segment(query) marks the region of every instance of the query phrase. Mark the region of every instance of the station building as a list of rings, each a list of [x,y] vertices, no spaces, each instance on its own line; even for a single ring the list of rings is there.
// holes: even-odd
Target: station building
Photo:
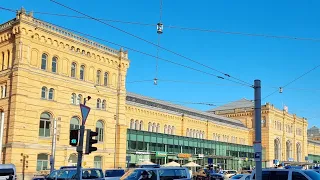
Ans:
[[[15,18],[0,25],[0,102],[1,126],[0,131],[1,163],[12,163],[16,165],[18,176],[30,177],[36,174],[49,172],[51,157],[55,159],[55,167],[70,165],[75,165],[77,161],[76,150],[69,145],[69,134],[70,130],[79,128],[81,122],[79,104],[83,102],[83,97],[92,96],[86,105],[92,108],[86,122],[86,128],[98,132],[98,150],[89,155],[84,156],[83,167],[115,168],[120,167],[131,167],[142,161],[150,161],[161,164],[172,161],[176,161],[182,164],[193,161],[204,166],[210,162],[220,166],[225,169],[232,169],[249,168],[254,166],[252,144],[254,140],[254,124],[252,107],[245,101],[235,103],[246,107],[223,106],[219,108],[205,112],[192,109],[132,93],[126,91],[125,81],[130,62],[127,51],[113,49],[54,25],[35,18],[23,9],[17,12]],[[320,160],[320,143],[307,140],[307,120],[277,109],[268,103],[262,108],[263,124],[263,167],[272,166],[272,161],[276,159],[283,162],[290,162],[303,163],[309,161],[316,162]],[[56,138],[55,151],[52,151],[52,140]]]

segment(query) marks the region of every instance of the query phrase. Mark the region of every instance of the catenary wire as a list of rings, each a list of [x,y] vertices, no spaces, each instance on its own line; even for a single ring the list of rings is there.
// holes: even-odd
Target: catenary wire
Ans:
[[[73,32],[84,35],[85,36],[89,37],[112,44],[121,47],[123,47],[132,51],[149,56],[155,58],[157,58],[157,56],[152,55],[135,49],[125,46],[100,38],[84,33],[68,28],[58,25],[51,23],[52,24],[58,27],[60,27]],[[216,75],[191,67],[172,61],[160,57],[157,59],[173,64],[183,67],[209,75],[217,77],[217,78],[226,80],[232,82],[240,84],[243,86],[252,87],[252,85],[245,84],[237,81],[235,81],[231,79],[225,78],[221,76]],[[9,9],[10,12],[15,12],[17,11],[11,10]],[[0,6],[0,10],[1,9],[9,10],[8,9],[4,8],[1,8]]]
[[[301,75],[289,82],[283,86],[279,87],[282,88],[286,87],[288,86],[296,81],[300,79],[306,75],[310,73],[316,69],[320,67],[320,65],[318,65],[314,67]],[[263,98],[262,100],[263,100],[271,96],[279,91],[280,90],[276,90],[274,91],[268,95]]]
[[[215,29],[196,28],[194,27],[187,27],[172,25],[166,25],[166,28],[193,31],[207,32],[214,33],[228,34],[235,35],[250,36],[257,37],[261,37],[279,39],[299,40],[304,41],[311,41],[320,42],[320,39],[316,38],[309,38],[290,36],[283,36],[266,34],[252,33],[241,32],[231,31],[227,31]],[[109,19],[97,18],[98,19],[102,21],[117,23],[128,24],[138,25],[143,26],[148,26],[153,27],[157,24],[147,23],[138,22],[126,21]],[[84,16],[79,16],[64,14],[52,13],[46,12],[32,11],[33,13],[38,14],[48,15],[65,17],[83,19],[92,19]],[[0,7],[0,9],[7,10],[7,11],[16,12],[16,10],[2,7]]]
[[[118,44],[104,39],[100,38],[84,33],[68,28],[58,25],[51,23],[52,25],[68,30],[82,35],[96,39],[107,43],[111,44],[128,49],[129,50],[154,58],[156,58],[156,56],[139,50]],[[251,87],[246,84],[226,78],[201,70],[185,65],[179,63],[166,59],[159,57],[159,61],[160,60],[173,64],[174,64],[178,66],[184,67],[184,68],[199,72],[204,74],[216,77],[216,78],[225,80],[242,85],[243,86]]]
[[[72,11],[76,12],[96,21],[108,26],[121,32],[140,40],[164,50],[171,53],[183,58],[187,60],[202,66],[217,72],[220,73],[229,78],[231,78],[248,85],[249,87],[253,87],[252,84],[235,77],[234,77],[229,74],[223,72],[207,65],[194,60],[186,56],[171,50],[166,48],[162,46],[158,46],[158,45],[150,41],[140,37],[136,35],[124,30],[112,25],[105,22],[96,18],[81,12],[56,1],[57,0],[48,0],[55,3],[59,5]]]

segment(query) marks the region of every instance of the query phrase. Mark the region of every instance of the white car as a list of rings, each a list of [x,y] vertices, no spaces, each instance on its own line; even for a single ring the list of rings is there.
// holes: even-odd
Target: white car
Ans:
[[[219,174],[223,174],[226,179],[230,178],[230,177],[235,175],[238,173],[234,170],[224,170]]]
[[[238,174],[233,176],[229,179],[233,180],[235,179],[244,180],[250,180],[250,178],[251,174]]]
[[[320,174],[317,173],[317,172],[310,170],[292,169],[279,169],[273,168],[275,169],[263,169],[262,172],[262,180],[320,180]],[[254,170],[251,175],[250,178],[252,180],[256,180],[255,173],[256,171]]]

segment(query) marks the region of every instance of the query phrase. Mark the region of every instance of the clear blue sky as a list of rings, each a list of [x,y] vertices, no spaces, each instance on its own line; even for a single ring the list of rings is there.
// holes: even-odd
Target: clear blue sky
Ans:
[[[262,83],[262,97],[274,91],[273,87],[281,87],[320,63],[320,42],[303,41],[211,33],[179,30],[166,28],[166,25],[171,25],[241,32],[312,38],[320,38],[319,9],[320,1],[314,0],[305,1],[285,0],[280,2],[275,0],[263,1],[236,1],[220,0],[216,1],[208,0],[191,1],[173,0],[163,0],[163,17],[164,29],[160,45],[246,81],[251,82],[255,79],[260,79]],[[155,87],[152,82],[136,83],[131,83],[126,86],[129,91],[164,100],[191,102],[211,102],[218,105],[242,98],[253,99],[253,89],[236,85],[232,83],[164,62],[159,61],[159,69],[158,74],[159,84]],[[159,0],[133,0],[84,1],[74,0],[64,1],[58,1],[95,17],[127,21],[133,21],[156,24],[159,19]],[[287,87],[282,94],[277,93],[266,99],[263,103],[270,102],[280,109],[283,103],[288,106],[290,112],[309,119],[309,126],[319,125],[320,113],[320,80],[320,68]],[[152,54],[156,55],[156,48],[150,45],[97,22],[90,20],[69,18],[35,14],[36,17],[46,21],[80,31]],[[156,59],[128,51],[131,63],[127,78],[128,82],[133,81],[151,79],[155,77]],[[22,6],[29,10],[75,15],[80,15],[46,0],[35,0],[29,1],[17,0],[15,1],[3,1],[0,6],[17,9]],[[156,28],[134,25],[111,23],[114,25],[153,42],[157,42]],[[160,51],[160,56],[167,59],[213,73],[215,72],[187,61],[168,52]],[[13,13],[0,10],[0,21],[4,22],[14,17]],[[161,79],[182,81],[209,82],[213,84],[202,84],[161,82]],[[184,105],[202,110],[207,110],[213,108],[209,106],[186,104]],[[115,49],[120,47],[109,45]]]

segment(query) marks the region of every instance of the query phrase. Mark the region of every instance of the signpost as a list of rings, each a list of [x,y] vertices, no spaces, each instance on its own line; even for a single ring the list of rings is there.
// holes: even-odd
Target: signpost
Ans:
[[[84,104],[80,104],[80,107],[82,119],[82,125],[80,126],[80,130],[79,145],[77,147],[78,156],[77,167],[77,180],[81,180],[82,178],[81,167],[82,163],[83,149],[83,143],[85,127],[85,123],[87,118],[90,111],[90,107],[86,106],[86,102],[87,98],[89,100],[92,98],[89,96],[86,98],[84,98]]]

